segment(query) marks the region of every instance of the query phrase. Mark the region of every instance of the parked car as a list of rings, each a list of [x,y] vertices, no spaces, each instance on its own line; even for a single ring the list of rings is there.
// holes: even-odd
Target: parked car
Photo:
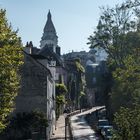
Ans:
[[[109,126],[109,121],[106,119],[100,119],[99,121],[98,119],[97,129],[100,130],[104,127],[107,126]]]
[[[113,127],[110,125],[106,126],[104,126],[101,130],[101,134],[102,134],[105,140],[109,140],[113,137],[112,136]]]

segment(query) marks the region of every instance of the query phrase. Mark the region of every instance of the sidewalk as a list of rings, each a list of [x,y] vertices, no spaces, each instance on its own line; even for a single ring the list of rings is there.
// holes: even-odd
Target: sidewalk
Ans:
[[[65,119],[63,115],[61,115],[57,121],[56,124],[56,129],[53,136],[52,136],[51,140],[65,140]],[[68,136],[69,134],[68,133],[68,129],[67,132],[67,140],[69,140]]]

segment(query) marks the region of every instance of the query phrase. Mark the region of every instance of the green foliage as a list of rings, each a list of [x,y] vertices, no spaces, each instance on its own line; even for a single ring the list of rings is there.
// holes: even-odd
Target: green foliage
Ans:
[[[60,104],[64,104],[65,102],[65,95],[68,91],[66,86],[63,84],[56,84],[56,103],[60,105]]]
[[[129,56],[125,61],[125,67],[124,69],[120,68],[117,68],[115,72],[113,73],[114,81],[114,85],[112,91],[111,100],[112,98],[112,107],[114,111],[116,111],[118,110],[120,106],[127,107],[131,107],[134,105],[132,104],[138,103],[140,104],[140,70],[140,61],[137,62],[132,56]],[[137,60],[140,60],[140,57],[137,57]]]
[[[85,87],[85,77],[83,75],[85,72],[85,70],[80,61],[81,60],[75,59],[74,62],[74,66],[76,69],[76,86],[75,91],[76,89],[76,95],[73,96],[75,96],[75,100],[76,106],[77,108],[81,108],[81,103],[82,105],[81,100],[83,98]],[[73,92],[72,94],[74,94]]]
[[[139,127],[140,129],[140,108],[139,110],[140,102],[140,57],[136,57],[135,54],[127,57],[124,62],[125,62],[125,67],[123,68],[117,68],[115,72],[113,73],[114,81],[114,85],[112,90],[111,101],[113,112],[116,112],[114,117],[114,121],[117,127],[117,131],[115,131],[115,137],[117,137],[113,139],[124,140],[124,139],[135,140],[139,140],[140,132]]]
[[[15,127],[18,129],[28,128],[32,128],[32,130],[45,126],[46,127],[48,126],[48,122],[46,116],[43,112],[37,111],[32,111],[34,112],[19,114],[21,113],[17,114],[18,115],[11,120],[13,120],[12,125],[15,129]]]
[[[75,65],[78,72],[84,73],[85,71],[84,67],[82,66],[80,62],[76,61],[75,60]]]
[[[139,121],[140,117],[140,112],[139,108],[140,104],[140,50],[140,8],[139,10],[140,2],[137,0],[128,0],[120,5],[116,5],[115,8],[109,8],[109,7],[101,9],[102,11],[97,28],[93,35],[89,36],[89,43],[91,48],[103,48],[108,54],[108,63],[111,69],[113,77],[113,87],[111,93],[111,107],[114,113],[116,112],[114,121],[115,121],[117,128],[115,133],[117,137],[113,139],[124,140],[138,140],[140,135],[140,125]]]
[[[131,108],[127,108],[121,107],[120,109],[115,115],[115,119],[114,119],[117,126],[117,130],[119,131],[115,131],[114,136],[114,140],[127,140],[125,139],[134,140],[139,140],[140,134],[140,106],[135,106],[134,108],[130,109]]]
[[[100,47],[98,48],[103,48],[108,54],[108,58],[110,62],[110,65],[114,65],[116,67],[120,66],[119,67],[124,65],[124,61],[125,57],[129,54],[132,54],[133,51],[132,51],[134,47],[138,47],[140,48],[138,43],[139,41],[139,33],[134,33],[136,32],[138,23],[137,18],[135,15],[135,13],[132,8],[128,7],[127,6],[127,2],[125,5],[124,3],[120,5],[116,5],[115,8],[111,8],[107,7],[107,8],[104,7],[100,10],[102,10],[102,14],[101,14],[97,28],[97,29],[94,33],[94,34],[89,37],[89,42],[87,43],[91,45],[89,46],[92,48]],[[129,45],[128,43],[129,40]]]
[[[10,123],[4,132],[3,135],[5,138],[6,139],[24,139],[31,138],[31,133],[37,131],[35,132],[40,132],[40,134],[43,129],[44,128],[48,126],[48,122],[46,116],[43,112],[37,111],[32,111],[34,112],[26,113],[19,113],[14,117],[10,120]]]
[[[6,11],[1,9],[0,12],[0,54],[0,131],[3,130],[6,124],[6,117],[12,112],[14,103],[14,100],[18,92],[19,86],[19,81],[20,79],[18,74],[19,68],[23,63],[22,58],[23,60],[23,57],[21,45],[21,41],[19,37],[17,37],[17,35],[15,31],[12,31],[11,26],[8,25],[7,20],[5,15],[6,13]]]
[[[83,67],[79,58],[75,58],[77,59],[73,59],[71,63],[69,64],[69,68],[73,70],[74,72],[79,73],[84,73],[85,71],[84,67]]]
[[[85,94],[82,90],[80,93],[80,98],[84,96],[85,96]]]
[[[66,93],[68,92],[67,87],[63,84],[56,84],[55,88],[56,90],[56,117],[58,118],[60,114],[62,109],[61,109],[64,104],[66,103],[65,100]]]
[[[63,95],[57,95],[56,98],[56,102],[58,105],[62,105],[65,104],[65,96]]]
[[[56,84],[55,89],[56,87],[56,95],[66,94],[68,91],[67,92],[67,87],[63,84]]]
[[[78,62],[76,62],[77,71],[82,72],[84,73],[85,71],[84,67]]]

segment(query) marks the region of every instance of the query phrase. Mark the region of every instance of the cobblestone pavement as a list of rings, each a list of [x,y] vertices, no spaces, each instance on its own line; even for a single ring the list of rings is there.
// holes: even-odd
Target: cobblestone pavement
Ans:
[[[65,119],[63,115],[61,115],[57,121],[56,124],[56,129],[53,136],[52,135],[51,140],[65,140]],[[69,135],[68,137],[69,133],[68,135],[68,129],[67,131],[67,140],[69,140]]]

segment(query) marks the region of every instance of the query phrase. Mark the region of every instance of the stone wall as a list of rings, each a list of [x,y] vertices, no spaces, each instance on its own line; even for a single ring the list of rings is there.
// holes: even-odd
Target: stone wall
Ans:
[[[22,68],[21,69],[21,87],[19,91],[19,94],[16,99],[15,113],[20,112],[29,112],[35,110],[40,110],[44,112],[46,112],[47,108],[47,74],[47,70],[29,55],[25,55],[25,62]]]

